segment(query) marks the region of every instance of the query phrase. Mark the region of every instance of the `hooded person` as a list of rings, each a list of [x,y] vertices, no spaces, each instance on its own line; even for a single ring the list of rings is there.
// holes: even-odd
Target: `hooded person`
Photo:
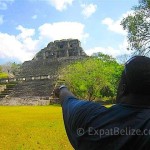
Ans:
[[[142,56],[135,56],[125,63],[125,68],[122,74],[117,93],[116,104],[109,108],[107,108],[99,103],[91,102],[83,100],[80,100],[64,86],[59,87],[54,90],[55,95],[61,100],[61,104],[62,106],[64,123],[69,140],[72,145],[74,149],[79,150],[119,150],[135,150],[146,150],[150,149],[150,58]]]
[[[116,103],[126,103],[134,105],[145,106],[150,106],[150,58],[143,56],[135,56],[127,61],[125,65],[125,68],[122,74],[120,82],[118,88],[117,97],[116,101],[118,102]]]

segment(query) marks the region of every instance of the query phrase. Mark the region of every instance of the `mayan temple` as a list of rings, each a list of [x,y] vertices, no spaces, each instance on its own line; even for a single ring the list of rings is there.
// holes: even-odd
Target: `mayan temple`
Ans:
[[[19,77],[28,77],[42,75],[51,75],[56,73],[58,68],[62,65],[68,64],[70,62],[74,60],[81,59],[87,56],[83,50],[81,46],[81,44],[79,40],[75,39],[73,39],[68,40],[63,40],[51,42],[45,48],[38,52],[35,56],[31,61],[27,61],[23,63]]]
[[[35,55],[33,59],[29,61],[25,61],[22,65],[20,69],[20,73],[16,76],[18,83],[14,88],[13,91],[7,96],[11,99],[16,99],[20,98],[23,103],[28,103],[29,99],[31,104],[33,103],[34,105],[33,98],[35,98],[35,102],[37,102],[37,98],[41,99],[39,98],[47,99],[49,98],[51,94],[55,84],[59,76],[58,71],[61,67],[64,67],[72,62],[88,57],[82,48],[81,45],[80,41],[76,39],[68,39],[64,40],[59,40],[52,42],[49,43],[45,48],[41,50]]]

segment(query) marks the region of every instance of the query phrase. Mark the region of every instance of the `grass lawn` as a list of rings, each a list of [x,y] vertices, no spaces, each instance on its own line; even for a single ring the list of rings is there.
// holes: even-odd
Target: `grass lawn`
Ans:
[[[64,127],[62,117],[61,107],[59,106],[5,106],[0,106],[0,150],[72,150],[72,148],[67,138]]]
[[[53,105],[51,106],[0,106],[0,150],[72,150],[72,146],[70,144],[66,135],[62,117],[62,113],[61,108],[60,106]],[[106,106],[110,108],[111,105]]]
[[[8,78],[8,74],[3,72],[4,73],[0,73],[0,79],[7,78]]]

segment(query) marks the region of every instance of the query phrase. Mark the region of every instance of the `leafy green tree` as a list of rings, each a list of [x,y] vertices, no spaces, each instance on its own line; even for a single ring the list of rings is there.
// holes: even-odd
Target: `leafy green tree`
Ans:
[[[96,98],[101,98],[105,96],[112,96],[112,97],[116,95],[116,89],[120,75],[122,70],[122,66],[119,65],[116,61],[116,60],[109,56],[101,53],[100,52],[97,56],[86,59],[83,60],[70,65],[62,69],[60,73],[61,74],[61,78],[64,79],[67,85],[78,97],[90,100],[94,100]]]
[[[135,54],[142,55],[150,55],[150,0],[139,0],[139,5],[134,7],[133,10],[134,10],[133,14],[128,15],[127,17],[123,19],[121,23],[124,26],[122,27],[128,31],[128,41],[129,45],[128,49],[130,50],[134,50],[135,52]]]
[[[3,63],[2,68],[3,72],[7,72],[6,73],[15,75],[19,73],[18,72],[20,71],[21,64],[18,64],[14,62],[15,63],[9,62],[8,62],[4,64]]]

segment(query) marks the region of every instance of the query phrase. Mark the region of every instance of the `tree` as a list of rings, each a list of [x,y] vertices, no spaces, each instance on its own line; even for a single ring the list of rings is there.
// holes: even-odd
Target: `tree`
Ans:
[[[116,58],[119,63],[121,64],[125,64],[132,56],[131,54],[123,54],[118,56],[116,57],[118,58]]]
[[[9,74],[13,74],[14,75],[18,74],[18,73],[20,69],[21,64],[18,64],[14,62],[15,63],[9,62],[8,62],[2,65],[2,71],[8,73]]]
[[[12,75],[17,75],[19,72],[21,65],[22,64],[18,64],[14,62],[14,63],[11,64],[11,72],[14,74]]]
[[[125,30],[126,29],[128,32],[128,44],[129,42],[128,49],[130,50],[134,50],[135,54],[142,55],[150,55],[150,0],[139,0],[139,5],[134,7],[133,10],[134,10],[133,14],[128,15],[127,17],[122,20],[121,24]]]
[[[2,71],[8,73],[9,74],[11,70],[11,64],[13,63],[10,62],[8,62],[2,65]]]
[[[112,56],[105,54],[104,54],[100,52],[96,52],[98,53],[93,53],[92,56],[96,57],[103,61],[108,62],[116,62],[116,61]]]
[[[64,68],[60,71],[61,77],[66,83],[76,96],[77,96],[83,99],[93,100],[96,98],[101,98],[105,96],[112,96],[112,97],[116,95],[116,88],[118,84],[118,81],[120,77],[122,70],[122,66],[117,63],[116,60],[109,56],[101,53],[100,52],[97,56],[82,60],[75,63],[71,64]]]
[[[3,69],[1,65],[0,66],[0,79],[3,79],[8,78],[8,74],[4,72],[3,73]]]

